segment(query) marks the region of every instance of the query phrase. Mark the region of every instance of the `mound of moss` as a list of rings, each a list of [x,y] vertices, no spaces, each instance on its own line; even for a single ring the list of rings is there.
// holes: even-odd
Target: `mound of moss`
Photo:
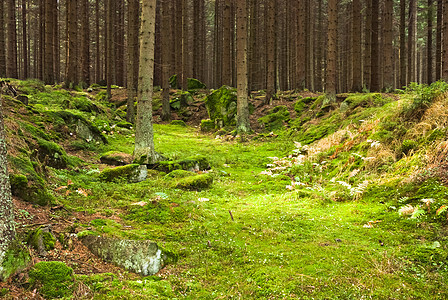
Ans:
[[[49,166],[58,169],[63,169],[67,167],[69,161],[67,155],[65,151],[62,147],[57,144],[53,142],[41,139],[38,139],[37,143],[39,148],[37,153],[40,161]]]
[[[126,153],[115,151],[108,151],[110,152],[103,153],[100,157],[100,159],[101,163],[109,165],[120,166],[126,165],[131,163],[132,161],[132,156]]]
[[[284,122],[288,122],[290,119],[290,114],[286,106],[280,105],[282,106],[277,106],[270,110],[267,115],[264,116],[258,119],[258,122],[268,131],[279,130],[284,128]]]
[[[99,175],[99,179],[106,182],[110,182],[124,180],[128,182],[138,182],[142,181],[146,179],[147,173],[146,167],[138,164],[128,164],[130,165],[121,166],[113,168],[105,168]]]
[[[63,262],[55,261],[48,262],[43,261],[34,265],[29,274],[30,280],[29,278],[30,283],[33,287],[37,287],[44,296],[50,298],[56,298],[69,297],[73,291],[74,280],[73,269],[69,267]]]
[[[200,127],[202,132],[209,132],[214,131],[215,127],[215,122],[212,120],[209,119],[205,120],[201,120],[201,124]]]
[[[175,170],[164,176],[167,179],[173,179],[184,178],[189,176],[193,176],[198,175],[195,173],[190,171],[182,170]]]
[[[54,249],[56,241],[56,239],[50,231],[48,227],[40,227],[28,233],[27,243],[31,246],[38,251],[39,255],[46,255],[46,251],[49,251]]]
[[[206,85],[197,79],[193,78],[188,78],[187,80],[188,90],[205,89],[206,89]]]
[[[205,99],[205,103],[206,107],[209,117],[219,128],[227,126],[233,126],[236,124],[237,98],[236,89],[232,88],[228,86],[223,86],[216,90],[209,95]]]
[[[210,169],[210,165],[206,157],[201,155],[198,155],[179,160],[173,161],[162,161],[158,163],[155,167],[157,170],[168,173],[172,172],[174,170],[185,170],[189,171],[202,170],[206,170]]]
[[[193,176],[189,176],[185,177],[179,179],[174,182],[173,187],[181,189],[190,190],[200,190],[205,189],[210,187],[213,182],[213,177],[211,174],[205,173],[207,174],[202,174]]]
[[[12,275],[17,273],[25,269],[29,264],[31,260],[30,254],[28,249],[22,246],[19,242],[15,241],[10,245],[8,250],[5,252],[0,265],[0,281],[4,281]]]
[[[174,120],[170,122],[170,125],[185,127],[187,126],[186,123],[182,120]]]

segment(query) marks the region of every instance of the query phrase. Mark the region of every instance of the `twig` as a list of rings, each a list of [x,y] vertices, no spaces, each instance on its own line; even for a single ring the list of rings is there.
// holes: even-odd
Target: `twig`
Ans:
[[[231,216],[232,221],[234,221],[234,219],[231,211],[229,209],[230,218]]]

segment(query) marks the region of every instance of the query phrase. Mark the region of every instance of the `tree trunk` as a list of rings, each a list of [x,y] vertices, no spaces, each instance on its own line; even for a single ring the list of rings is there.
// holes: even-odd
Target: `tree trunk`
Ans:
[[[138,83],[138,74],[139,54],[138,47],[139,25],[139,0],[128,0],[128,24],[127,53],[128,57],[127,74],[127,101],[126,120],[131,123],[135,123],[135,118],[134,103],[136,99],[137,95]]]
[[[436,58],[435,75],[435,81],[437,81],[441,79],[442,56],[442,34],[443,22],[442,18],[443,14],[443,5],[442,0],[437,0],[437,22],[436,45],[436,49],[435,54]]]
[[[141,164],[152,164],[156,162],[156,154],[154,147],[152,117],[152,106],[153,86],[154,64],[155,24],[156,12],[156,0],[147,0],[142,3],[140,43],[139,81],[137,109],[136,130],[134,156],[135,161]]]
[[[5,6],[4,4],[5,0],[0,0],[0,52],[0,77],[6,77],[6,48],[5,29],[5,23],[4,16]]]
[[[90,10],[89,5],[89,0],[82,0],[80,14],[81,12],[81,52],[81,82],[85,83],[86,85],[90,85],[90,39],[89,14]]]
[[[18,78],[17,50],[17,42],[16,19],[16,9],[15,0],[7,0],[7,18],[6,22],[7,26],[7,34],[8,38],[7,47],[7,76],[13,78]]]
[[[77,9],[75,0],[67,0],[67,35],[68,43],[67,54],[66,77],[66,87],[74,87],[77,83],[77,67],[78,63],[77,56],[77,15],[76,11]]]
[[[247,29],[247,9],[246,0],[236,0],[237,30],[237,60],[237,102],[237,131],[245,133],[250,132],[249,114],[248,97],[248,85],[247,52],[248,36]]]
[[[371,28],[372,22],[372,0],[365,0],[366,5],[365,6],[365,14],[364,39],[364,70],[363,74],[364,86],[365,88],[370,89],[371,77],[371,44],[372,26]]]
[[[336,88],[336,80],[337,48],[337,19],[338,15],[337,8],[338,0],[328,0],[328,33],[327,56],[327,61],[326,88],[325,90],[327,94],[331,101],[335,100]]]
[[[267,42],[266,40],[267,72],[266,96],[263,104],[269,104],[274,95],[275,91],[275,0],[267,0],[266,21],[266,34]]]
[[[416,73],[417,63],[416,41],[417,35],[417,0],[410,0],[409,5],[409,12],[408,35],[408,82],[417,82],[417,71]]]
[[[383,23],[384,33],[383,51],[384,55],[384,78],[383,89],[386,91],[391,91],[394,87],[393,49],[393,0],[385,0],[384,19]]]
[[[361,0],[353,0],[352,9],[353,13],[352,34],[352,48],[353,54],[352,58],[353,62],[353,74],[351,90],[355,92],[362,92],[362,46],[361,42],[362,34],[361,30],[362,26],[362,13],[361,15],[362,7]]]
[[[222,28],[223,32],[222,61],[222,84],[227,85],[232,85],[231,62],[231,4],[231,0],[224,0],[223,17],[223,24]]]
[[[102,79],[101,72],[101,59],[100,38],[100,17],[99,4],[100,0],[96,0],[95,3],[95,44],[96,42],[95,48],[96,52],[95,59],[96,59],[95,66],[95,82],[98,83]]]
[[[448,0],[443,0],[443,44],[442,65],[442,78],[444,81],[448,81]]]
[[[428,0],[428,5],[427,26],[428,24],[427,33],[427,47],[426,51],[427,57],[426,55],[427,63],[427,74],[426,83],[431,84],[433,80],[433,53],[432,49],[433,43],[433,0]]]
[[[170,53],[172,37],[171,36],[171,25],[169,12],[171,11],[171,0],[162,0],[162,11],[161,34],[161,39],[162,47],[161,51],[162,70],[161,84],[162,92],[162,112],[161,119],[168,122],[171,118],[170,105],[170,100],[169,96],[170,88],[169,84],[171,56]]]
[[[22,42],[23,62],[23,78],[26,79],[29,77],[29,73],[28,46],[27,24],[27,7],[26,0],[22,0]],[[3,11],[3,9],[0,9],[0,11],[4,12]]]
[[[55,82],[60,82],[60,60],[61,62],[60,55],[60,44],[61,42],[59,26],[58,22],[59,18],[59,2],[56,0],[52,0],[53,4],[53,20],[54,18],[53,25],[53,44],[54,48],[53,53],[54,59],[53,57],[54,77]]]
[[[400,86],[403,87],[407,85],[407,60],[406,37],[406,0],[400,0]]]
[[[5,259],[5,253],[8,249],[11,243],[15,238],[15,233],[13,204],[8,173],[7,163],[7,151],[5,137],[5,132],[3,123],[2,106],[3,99],[0,96],[0,267]],[[8,274],[3,274],[3,268],[0,268],[0,281],[3,281]]]
[[[318,21],[317,30],[317,47],[315,47],[316,51],[316,65],[315,72],[316,76],[315,83],[315,90],[319,92],[323,91],[323,53],[324,49],[323,42],[324,36],[325,34],[323,28],[323,0],[318,0],[318,13],[317,17]]]
[[[47,84],[55,84],[54,75],[53,63],[54,53],[54,46],[53,41],[54,43],[53,32],[54,22],[53,11],[54,13],[53,4],[53,0],[45,0],[45,50],[44,73],[44,82]]]
[[[380,85],[379,62],[379,5],[378,1],[372,0],[372,10],[371,43],[371,75],[370,90],[377,92],[381,89]]]
[[[189,44],[188,37],[189,39],[188,28],[188,8],[187,10],[188,4],[188,0],[182,0],[182,74],[181,78],[178,78],[181,80],[181,84],[182,90],[188,90],[188,66],[189,60],[188,62],[189,50]]]
[[[111,96],[111,86],[114,81],[115,70],[114,65],[115,67],[114,56],[114,32],[113,28],[114,8],[114,0],[105,0],[107,4],[106,7],[106,25],[105,23],[106,29],[106,72],[107,92],[107,96],[110,100]]]

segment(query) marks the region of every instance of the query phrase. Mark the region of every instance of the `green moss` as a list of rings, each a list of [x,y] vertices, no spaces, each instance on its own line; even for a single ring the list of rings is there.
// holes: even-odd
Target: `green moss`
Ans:
[[[165,161],[159,162],[156,168],[157,170],[168,173],[174,170],[187,170],[191,171],[196,170],[206,170],[210,168],[210,165],[206,157],[201,155],[198,155],[174,161]]]
[[[194,176],[198,174],[195,173],[190,171],[182,170],[173,170],[173,171],[164,176],[164,178],[169,179],[175,179],[182,178],[190,176]]]
[[[201,120],[201,126],[200,124],[201,131],[206,132],[214,131],[215,129],[215,122],[212,120],[209,119],[205,120]]]
[[[42,261],[34,265],[29,273],[31,286],[38,287],[43,295],[50,298],[58,298],[70,296],[73,292],[74,275],[72,269],[62,262],[56,261],[46,262]]]
[[[416,150],[418,148],[418,144],[416,141],[412,140],[404,140],[401,145],[399,149],[399,155],[408,155],[412,150]]]
[[[65,151],[62,147],[57,144],[53,142],[41,139],[39,138],[37,142],[39,147],[38,156],[40,161],[43,162],[47,161],[47,165],[58,169],[62,169],[67,167],[68,163],[68,159],[67,155]]]
[[[170,122],[170,125],[181,126],[181,127],[185,127],[187,126],[185,122],[182,120],[174,120]]]
[[[179,87],[178,82],[177,74],[175,74],[171,76],[169,80],[169,82],[171,87],[176,89],[177,88]]]
[[[187,82],[188,88],[188,90],[205,89],[206,89],[206,85],[200,81],[196,79],[192,78],[188,78],[188,84]]]
[[[129,180],[133,177],[140,166],[139,164],[131,164],[127,165],[113,168],[106,168],[100,173],[99,178],[100,180],[108,182],[114,181],[122,179]]]
[[[446,133],[447,133],[445,129],[437,128],[430,133],[430,134],[427,139],[431,142],[434,141],[444,139],[446,137]]]
[[[57,241],[53,234],[47,230],[43,230],[42,227],[40,227],[30,232],[27,239],[28,244],[34,248],[38,251],[44,250],[46,251],[53,250],[55,246],[56,241]]]
[[[12,275],[19,272],[27,267],[31,259],[29,252],[29,250],[23,247],[17,240],[12,242],[8,249],[4,254],[3,260],[0,266],[0,281],[4,281]]]
[[[98,112],[99,110],[97,106],[89,99],[87,97],[81,96],[79,97],[73,97],[70,103],[70,106],[71,108],[86,112]]]
[[[210,187],[213,182],[213,176],[210,174],[199,174],[201,175],[190,176],[178,179],[175,183],[174,181],[173,187],[182,189],[191,190],[201,190]]]
[[[226,86],[222,86],[222,87],[214,91],[209,95],[205,99],[205,103],[210,120],[211,118],[219,128],[227,126],[232,126],[236,124],[236,110],[237,106],[236,104],[237,100],[236,89]]]
[[[133,124],[125,121],[121,121],[117,123],[116,122],[116,126],[122,128],[131,129],[133,126]]]
[[[10,180],[11,189],[16,190],[22,190],[27,188],[28,186],[28,181],[27,177],[21,174],[12,174],[9,176]]]
[[[295,103],[294,108],[294,110],[298,113],[296,114],[301,114],[306,106],[306,105],[302,98],[301,100],[299,100]]]
[[[277,106],[270,110],[267,115],[264,116],[258,119],[258,122],[264,126],[265,130],[269,131],[278,130],[284,128],[284,122],[288,122],[290,119],[290,114],[287,108],[288,107],[281,105],[283,106]]]

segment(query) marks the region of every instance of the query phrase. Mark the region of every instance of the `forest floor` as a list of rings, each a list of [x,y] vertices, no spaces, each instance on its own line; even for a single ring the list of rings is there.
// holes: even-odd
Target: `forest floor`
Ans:
[[[348,119],[339,110],[327,111],[318,118],[305,121],[309,129],[291,134],[292,122],[273,134],[262,131],[257,119],[277,105],[286,105],[291,112],[291,120],[298,120],[302,111],[293,111],[297,101],[306,97],[295,95],[293,99],[280,98],[270,107],[259,106],[252,118],[256,133],[244,139],[200,133],[198,118],[191,117],[187,127],[165,124],[154,124],[156,151],[173,160],[201,154],[209,160],[214,181],[210,188],[198,191],[175,189],[163,172],[151,171],[147,180],[139,183],[101,182],[97,174],[106,167],[99,160],[100,154],[112,150],[132,154],[134,140],[133,129],[107,131],[108,144],[75,150],[65,139],[60,141],[70,155],[82,158],[78,166],[65,169],[51,169],[47,185],[56,199],[52,204],[42,207],[14,198],[18,235],[38,226],[50,224],[55,235],[88,231],[121,238],[154,240],[162,248],[178,255],[178,262],[166,265],[157,275],[144,277],[122,270],[95,257],[74,236],[68,248],[57,242],[56,247],[43,257],[30,247],[32,262],[61,260],[75,271],[75,280],[70,287],[74,299],[446,299],[448,295],[448,229],[445,215],[448,192],[442,177],[427,175],[429,164],[426,156],[446,140],[446,134],[429,141],[434,128],[413,133],[419,142],[410,152],[402,148],[406,135],[385,139],[385,126],[391,134],[399,124],[391,115],[403,107],[399,96],[382,95],[390,101],[373,109],[357,103]],[[39,287],[29,283],[27,269],[0,285],[4,299],[42,299]],[[336,129],[323,134],[316,130],[329,127],[332,123],[337,123]],[[200,104],[192,109],[192,116],[204,114]],[[406,154],[386,152],[386,143]],[[319,136],[311,143],[303,142],[311,135]],[[7,125],[15,117],[6,111]],[[376,139],[381,140],[382,149],[372,145]],[[426,120],[424,116],[421,122],[413,122],[409,130]],[[414,208],[407,216],[402,207]],[[401,138],[399,144],[392,141]]]

